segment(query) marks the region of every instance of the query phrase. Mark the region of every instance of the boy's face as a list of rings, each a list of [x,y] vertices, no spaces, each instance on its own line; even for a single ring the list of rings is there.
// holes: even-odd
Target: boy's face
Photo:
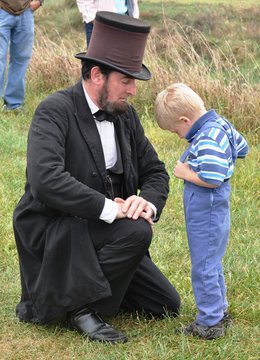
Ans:
[[[186,134],[187,134],[193,123],[189,118],[185,117],[181,117],[177,119],[175,119],[170,123],[169,124],[167,128],[170,132],[175,133],[181,138],[184,138]]]

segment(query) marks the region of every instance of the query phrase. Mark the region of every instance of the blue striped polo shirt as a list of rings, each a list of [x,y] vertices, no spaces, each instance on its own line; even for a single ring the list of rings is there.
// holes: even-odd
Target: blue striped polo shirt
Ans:
[[[188,132],[185,137],[192,144],[189,153],[188,162],[192,170],[196,172],[201,180],[214,185],[220,186],[222,182],[228,179],[232,176],[234,169],[235,161],[237,157],[244,158],[248,152],[248,146],[246,141],[242,135],[224,118],[219,116],[214,110],[210,110],[202,116],[196,121]]]

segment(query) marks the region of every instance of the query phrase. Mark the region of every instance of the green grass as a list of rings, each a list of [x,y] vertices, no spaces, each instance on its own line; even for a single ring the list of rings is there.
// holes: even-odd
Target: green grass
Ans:
[[[27,133],[34,106],[27,103],[27,113],[18,115],[8,114],[1,114],[0,133],[1,156],[0,191],[1,214],[0,261],[1,300],[0,315],[0,359],[16,359],[26,360],[31,359],[134,359],[172,360],[177,359],[258,359],[260,349],[257,340],[260,336],[259,281],[260,268],[259,247],[259,172],[260,150],[254,138],[248,138],[251,150],[246,161],[238,161],[235,175],[232,180],[232,224],[229,247],[224,262],[230,307],[235,323],[224,339],[209,342],[188,338],[174,333],[174,329],[182,323],[186,323],[192,320],[196,312],[190,282],[190,264],[182,206],[182,182],[171,176],[171,192],[163,215],[159,223],[154,226],[154,239],[151,249],[152,258],[181,293],[183,305],[180,317],[176,319],[168,317],[162,320],[149,319],[136,315],[119,315],[111,321],[114,325],[127,333],[130,339],[128,343],[120,346],[104,345],[93,343],[60,325],[54,326],[36,326],[19,322],[15,316],[15,305],[19,301],[20,291],[19,275],[17,257],[12,230],[12,216],[13,208],[23,192]],[[165,162],[170,174],[176,161],[185,145],[172,135],[157,128],[147,115],[142,118],[148,136],[154,144],[161,157]],[[28,99],[32,96],[28,88]]]
[[[214,46],[221,46],[227,54],[230,46],[235,53],[238,61],[244,64],[245,68],[252,65],[250,61],[247,65],[247,62],[251,56],[260,60],[260,33],[259,29],[260,7],[260,1],[246,0],[236,0],[228,3],[224,0],[207,1],[177,0],[160,1],[156,0],[139,1],[140,17],[150,22],[153,28],[161,27],[165,19],[177,22],[184,26],[190,26],[197,30],[202,31],[204,35]],[[63,38],[74,36],[76,39],[85,40],[82,19],[77,7],[75,0],[45,0],[45,7],[36,14],[36,22],[43,32],[57,42],[61,33]]]
[[[229,54],[230,48],[236,57],[236,61],[242,64],[245,70],[253,66],[249,57],[260,59],[260,33],[259,29],[260,7],[260,2],[249,2],[233,1],[227,4],[227,1],[143,1],[140,3],[141,17],[149,21],[155,28],[165,21],[177,22],[183,27],[191,27],[196,30],[201,31],[213,47],[220,47],[225,54]]]
[[[149,83],[142,83],[142,91],[134,101],[148,136],[166,165],[171,177],[171,190],[164,212],[159,223],[154,226],[154,239],[151,248],[152,258],[179,291],[182,298],[182,305],[181,315],[175,319],[168,317],[162,320],[149,319],[137,314],[127,315],[119,315],[110,321],[117,327],[128,334],[129,342],[120,346],[104,345],[90,342],[83,337],[61,325],[42,326],[20,323],[15,315],[15,308],[20,296],[19,269],[12,228],[12,215],[14,207],[23,193],[25,173],[27,133],[35,107],[49,93],[60,86],[65,81],[60,79],[51,86],[39,85],[42,73],[48,75],[52,68],[50,63],[50,69],[42,69],[41,75],[33,65],[29,68],[25,112],[18,115],[7,113],[0,113],[0,265],[0,359],[7,360],[56,359],[74,360],[178,360],[193,359],[259,360],[260,316],[259,296],[260,272],[259,239],[259,212],[260,190],[259,161],[260,163],[259,124],[252,131],[245,134],[250,146],[250,152],[245,161],[238,161],[232,182],[231,217],[232,224],[228,249],[224,259],[224,263],[230,308],[235,324],[228,332],[225,338],[214,341],[203,341],[174,334],[174,330],[181,324],[193,320],[196,312],[190,281],[190,262],[183,215],[182,200],[183,183],[172,176],[173,167],[186,144],[169,133],[158,129],[153,120],[152,94],[154,90]],[[80,18],[75,19],[76,14],[74,0],[46,0],[44,8],[36,15],[36,23],[52,38],[60,39],[73,37],[74,48],[80,47],[84,42]],[[162,4],[167,7],[168,16],[173,16],[187,12],[186,25],[192,25],[203,12],[202,6],[212,7],[215,13],[223,8],[225,1],[170,1],[140,1],[141,14],[147,19],[155,13],[161,14]],[[237,31],[239,24],[244,24],[245,17],[239,17],[241,8],[259,9],[259,2],[247,1],[232,1],[234,20],[231,16],[228,24],[222,24],[234,30],[227,34],[233,46],[241,41],[241,37],[246,36],[247,42],[256,46],[256,54],[260,51],[254,40],[257,34],[243,34]],[[219,41],[224,48],[223,39],[203,29],[203,34],[208,37],[213,36],[213,42]],[[240,66],[246,66],[249,61],[248,55],[244,58],[237,56]],[[142,100],[145,90],[151,98],[148,105]],[[256,21],[253,11],[250,29]],[[241,98],[241,109],[246,106]],[[227,7],[230,15],[232,8]],[[62,4],[67,4],[65,10]]]

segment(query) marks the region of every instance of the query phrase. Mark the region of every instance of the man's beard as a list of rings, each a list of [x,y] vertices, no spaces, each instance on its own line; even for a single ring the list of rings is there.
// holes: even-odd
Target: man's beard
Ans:
[[[102,110],[112,115],[113,116],[121,115],[122,114],[126,111],[128,106],[127,102],[109,102],[108,99],[108,91],[107,80],[106,80],[100,93],[99,98],[99,103]]]

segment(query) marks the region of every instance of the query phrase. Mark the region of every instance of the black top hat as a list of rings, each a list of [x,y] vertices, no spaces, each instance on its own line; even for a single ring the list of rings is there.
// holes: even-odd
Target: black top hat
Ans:
[[[95,21],[90,43],[86,52],[76,54],[75,57],[82,60],[91,60],[101,65],[105,65],[119,72],[140,80],[148,80],[151,78],[151,74],[147,67],[142,62],[146,43],[150,29],[150,25],[142,20],[127,16],[105,11],[101,11],[96,13]]]

